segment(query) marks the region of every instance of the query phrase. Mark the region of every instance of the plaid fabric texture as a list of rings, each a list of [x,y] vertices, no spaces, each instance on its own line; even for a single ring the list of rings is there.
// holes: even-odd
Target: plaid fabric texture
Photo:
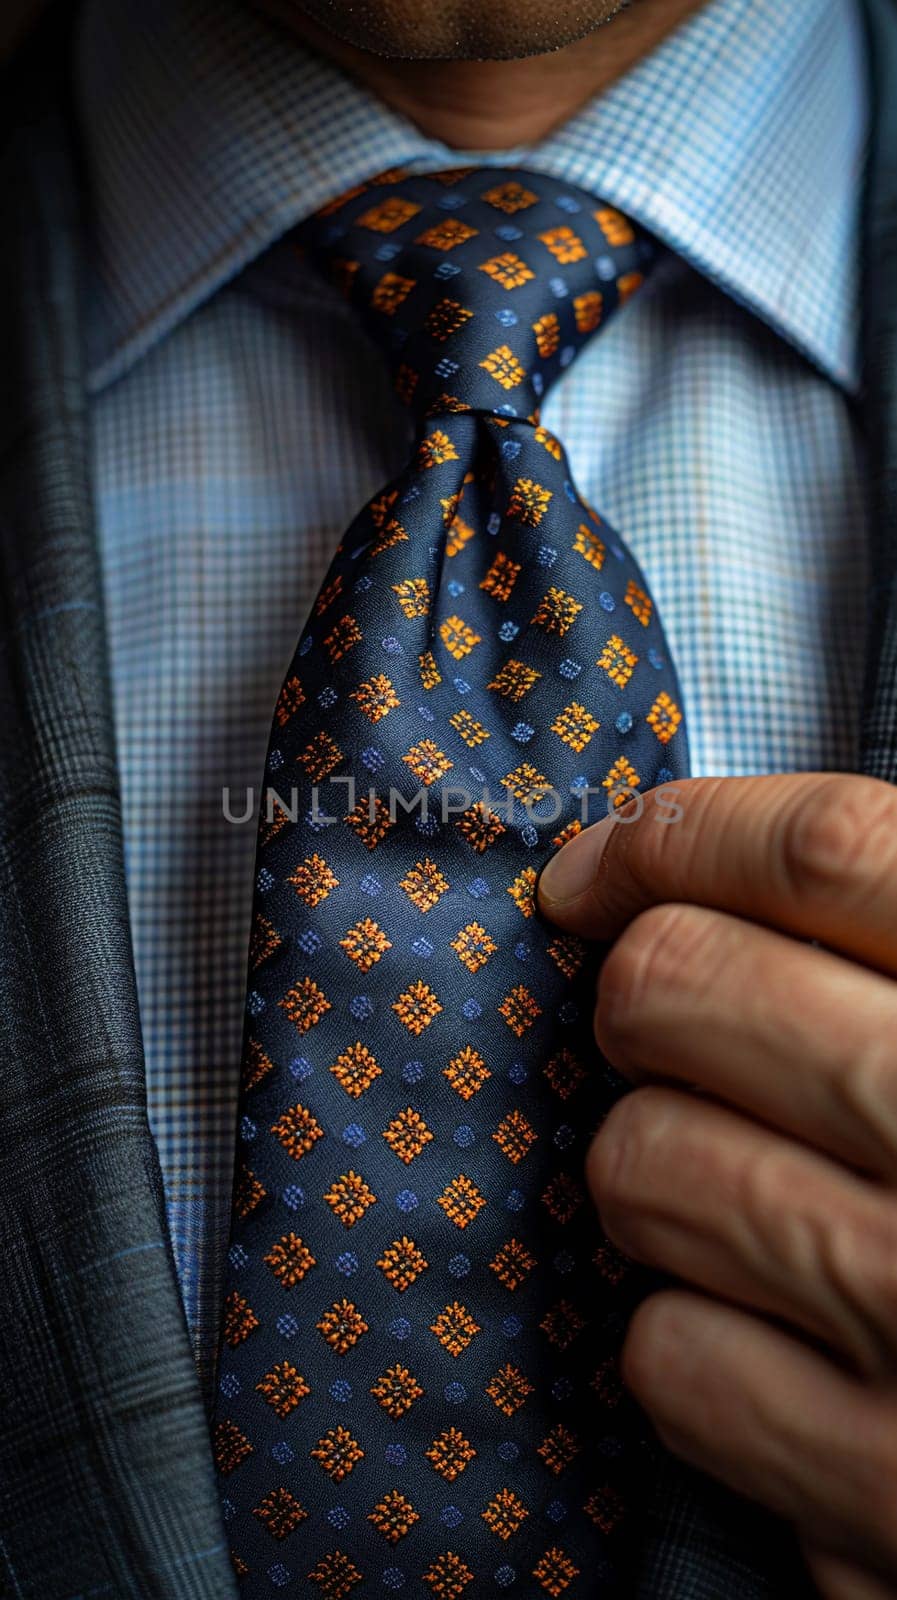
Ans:
[[[260,779],[273,698],[334,545],[362,503],[407,460],[408,424],[381,363],[336,294],[285,264],[275,245],[290,225],[365,175],[398,163],[442,168],[463,158],[424,138],[327,65],[288,44],[241,0],[89,0],[81,26],[78,85],[96,213],[90,335],[93,455],[123,793],[127,872],[152,1126],[161,1159],[178,1272],[197,1357],[207,1379],[216,1338],[229,1205],[255,826],[224,819],[223,790],[236,817]],[[550,396],[543,420],[565,440],[577,482],[629,541],[659,603],[683,685],[695,773],[725,774],[856,765],[865,622],[863,443],[857,420],[860,174],[867,116],[863,42],[853,0],[810,0],[775,14],[746,0],[714,0],[647,60],[536,149],[501,154],[601,194],[644,224],[668,250],[650,282]]]
[[[149,1130],[121,847],[121,825],[98,561],[91,509],[78,281],[82,256],[80,201],[70,160],[71,128],[59,98],[59,61],[68,39],[59,26],[37,36],[32,62],[18,61],[0,81],[0,232],[4,240],[0,276],[0,1009],[0,1394],[0,1593],[22,1600],[229,1600],[233,1584],[214,1483],[200,1386],[189,1343],[168,1239],[158,1158]]]

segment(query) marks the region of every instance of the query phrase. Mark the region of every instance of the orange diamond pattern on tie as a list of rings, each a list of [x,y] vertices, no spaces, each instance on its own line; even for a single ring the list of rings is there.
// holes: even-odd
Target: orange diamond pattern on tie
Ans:
[[[688,772],[684,711],[655,596],[625,541],[578,495],[563,444],[539,417],[546,393],[649,275],[657,247],[627,219],[599,199],[527,170],[469,168],[441,174],[382,173],[300,225],[287,244],[335,282],[383,354],[416,431],[408,466],[361,511],[336,552],[273,708],[252,917],[237,1168],[213,1445],[234,1568],[243,1597],[385,1595],[457,1600],[506,1595],[593,1600],[630,1593],[620,1560],[645,1475],[645,1429],[619,1382],[618,1350],[643,1281],[603,1239],[581,1175],[587,1142],[621,1088],[591,1040],[596,953],[540,921],[537,876],[548,856],[582,827]]]

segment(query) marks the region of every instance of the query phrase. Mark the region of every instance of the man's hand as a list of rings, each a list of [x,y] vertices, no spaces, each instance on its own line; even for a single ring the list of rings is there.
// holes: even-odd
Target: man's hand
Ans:
[[[639,817],[602,822],[572,839],[542,872],[539,905],[553,923],[587,938],[612,942],[599,982],[594,1034],[603,1053],[637,1088],[615,1106],[594,1141],[589,1158],[589,1182],[608,1234],[627,1255],[680,1278],[686,1286],[649,1297],[633,1319],[624,1350],[624,1377],[670,1449],[796,1524],[826,1600],[879,1600],[897,1595],[897,791],[872,780],[841,776],[796,776],[676,783],[680,817],[649,794]]]

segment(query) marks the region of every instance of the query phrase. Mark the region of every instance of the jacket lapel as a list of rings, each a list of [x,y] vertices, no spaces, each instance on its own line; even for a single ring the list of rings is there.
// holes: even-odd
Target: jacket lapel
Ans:
[[[864,0],[870,39],[874,105],[874,122],[870,162],[865,247],[866,254],[865,327],[866,427],[868,437],[874,532],[871,565],[873,584],[862,763],[867,774],[897,783],[897,292],[897,10],[893,0]]]
[[[85,403],[80,365],[78,195],[64,95],[67,30],[55,20],[5,87],[9,124],[0,165],[0,780],[0,1301],[0,1393],[0,1567],[2,1592],[32,1600],[70,1600],[85,1595],[166,1600],[227,1600],[236,1593],[215,1491],[207,1428],[172,1265],[157,1158],[146,1120],[143,1066],[126,906],[119,807],[98,570],[88,484]]]

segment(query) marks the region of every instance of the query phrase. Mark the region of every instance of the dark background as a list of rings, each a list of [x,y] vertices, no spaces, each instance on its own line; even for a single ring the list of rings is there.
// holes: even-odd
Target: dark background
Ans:
[[[8,54],[28,24],[40,11],[43,0],[3,0],[0,10],[0,58]]]

